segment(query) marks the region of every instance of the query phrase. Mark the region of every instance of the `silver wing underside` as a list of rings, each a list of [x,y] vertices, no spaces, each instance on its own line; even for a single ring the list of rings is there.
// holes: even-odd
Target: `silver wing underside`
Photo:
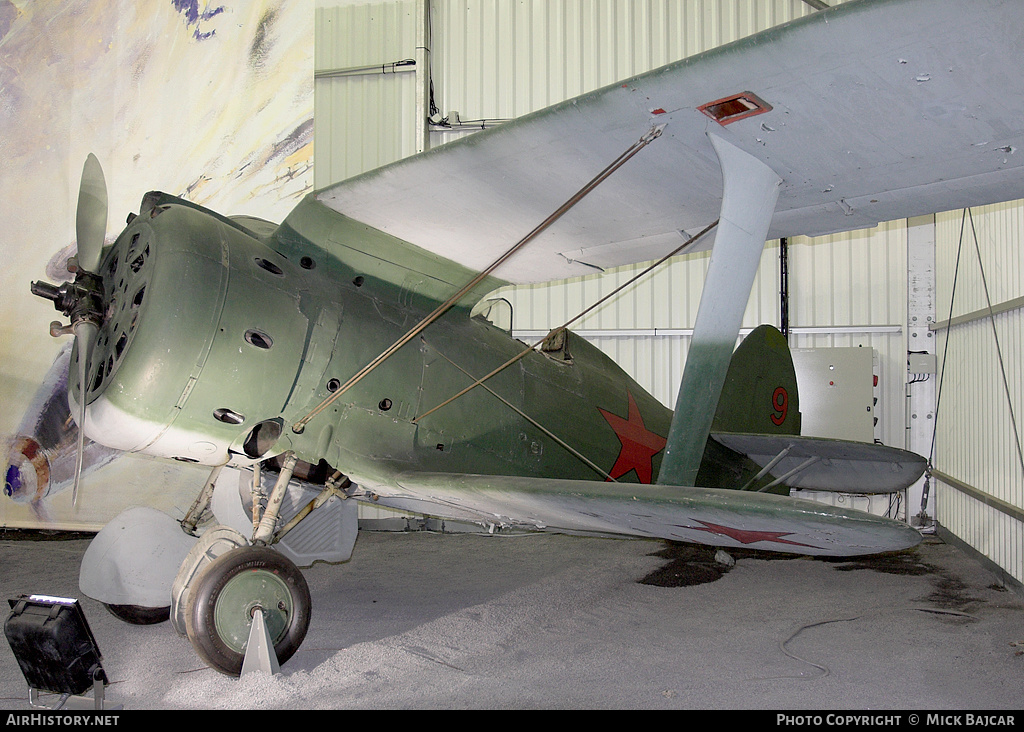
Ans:
[[[660,486],[504,476],[410,473],[397,476],[394,486],[375,499],[375,503],[445,517],[505,525],[523,525],[545,530],[666,539],[725,547],[739,547],[814,556],[851,556],[907,549],[919,543],[922,536],[906,524],[854,510],[847,510],[786,496],[680,486]]]
[[[768,165],[784,180],[768,237],[818,234],[869,227],[878,222],[1024,197],[1024,73],[1024,4],[1015,0],[866,0],[838,6],[605,88],[324,189],[316,196],[336,211],[471,268],[482,270],[653,126],[665,125],[664,133],[528,247],[495,272],[509,283],[544,281],[659,257],[719,216],[723,175],[707,135],[710,130]],[[701,106],[749,91],[771,110],[715,121]]]

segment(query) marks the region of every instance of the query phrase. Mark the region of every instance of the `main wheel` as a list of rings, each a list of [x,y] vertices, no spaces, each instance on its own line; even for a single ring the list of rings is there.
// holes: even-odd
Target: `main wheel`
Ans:
[[[245,546],[231,550],[220,556],[201,572],[190,589],[185,618],[186,633],[196,652],[209,666],[222,673],[235,676],[240,675],[254,612],[261,611],[279,663],[287,661],[299,647],[307,631],[311,614],[311,601],[308,587],[299,569],[283,555],[267,547]]]

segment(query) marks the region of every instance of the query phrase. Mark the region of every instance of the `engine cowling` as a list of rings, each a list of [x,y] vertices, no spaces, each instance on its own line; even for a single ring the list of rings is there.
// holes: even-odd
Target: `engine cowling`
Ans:
[[[86,431],[88,438],[113,448],[210,465],[222,464],[234,456],[258,459],[269,449],[282,426],[280,416],[292,391],[300,367],[309,324],[299,308],[296,283],[302,271],[268,246],[260,236],[246,227],[181,200],[160,194],[148,196],[139,215],[133,218],[101,263],[106,307],[88,377]],[[69,390],[73,411],[79,397],[77,385]]]

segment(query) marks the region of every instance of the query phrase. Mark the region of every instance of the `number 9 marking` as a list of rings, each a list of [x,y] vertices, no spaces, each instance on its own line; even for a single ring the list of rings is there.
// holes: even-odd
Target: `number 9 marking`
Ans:
[[[776,388],[773,394],[772,401],[773,412],[770,416],[771,420],[776,426],[780,426],[785,422],[788,411],[788,393],[785,388],[780,386]]]

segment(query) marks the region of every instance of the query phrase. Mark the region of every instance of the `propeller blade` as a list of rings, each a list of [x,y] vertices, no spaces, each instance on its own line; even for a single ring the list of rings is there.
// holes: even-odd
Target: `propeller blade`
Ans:
[[[95,273],[99,266],[103,246],[105,241],[108,203],[105,180],[101,166],[95,155],[90,153],[84,165],[80,187],[76,220],[76,230],[78,250],[78,266],[88,272]]]
[[[74,325],[74,330],[78,352],[79,394],[78,402],[79,412],[77,417],[78,433],[76,460],[72,498],[72,506],[76,507],[79,488],[84,458],[85,423],[87,383],[87,377],[94,347],[97,339],[98,327],[95,323],[83,320]]]

